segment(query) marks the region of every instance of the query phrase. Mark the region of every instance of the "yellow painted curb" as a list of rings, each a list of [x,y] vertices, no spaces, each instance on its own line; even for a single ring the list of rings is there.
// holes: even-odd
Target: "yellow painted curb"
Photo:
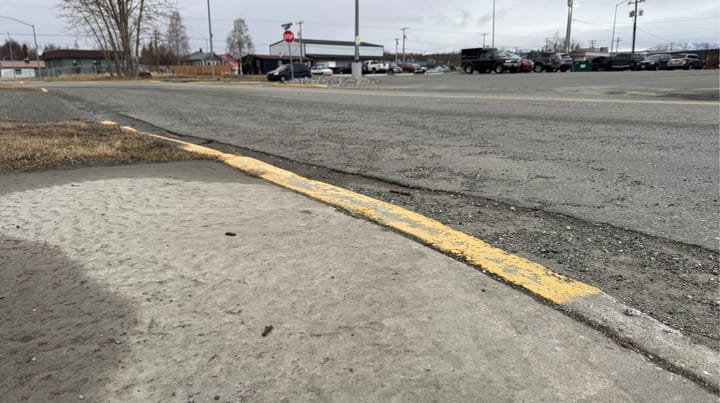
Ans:
[[[543,298],[556,304],[565,304],[584,297],[603,293],[599,289],[554,272],[541,265],[492,246],[481,240],[451,228],[437,221],[403,208],[325,183],[308,179],[293,173],[252,158],[228,154],[215,150],[183,141],[149,133],[138,132],[146,135],[179,144],[183,150],[217,158],[227,164],[249,175],[258,177],[325,203],[363,216],[373,221],[395,229],[447,254],[460,258],[512,284],[522,287]],[[139,132],[129,127],[123,127],[124,130]]]
[[[277,87],[282,87],[303,88],[328,88],[328,85],[322,84],[290,84],[278,83],[274,83],[270,86]]]

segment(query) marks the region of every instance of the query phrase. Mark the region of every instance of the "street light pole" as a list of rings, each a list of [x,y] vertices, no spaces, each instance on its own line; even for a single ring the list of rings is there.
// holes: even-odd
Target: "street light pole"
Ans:
[[[615,9],[613,27],[611,39],[610,49],[610,53],[613,53],[613,45],[615,41],[615,31],[617,15],[617,10],[620,5],[624,4],[628,0],[624,0],[622,1],[621,1],[615,5]],[[617,48],[615,48],[615,51],[617,51]]]
[[[213,46],[213,37],[211,24],[210,1],[211,0],[207,0],[208,17],[209,37],[209,41],[210,55],[213,60],[210,61],[211,67],[211,71],[212,79],[214,82],[215,78],[215,64]]]
[[[495,4],[495,0],[493,0],[492,17],[492,30],[491,47],[493,48],[495,47],[494,43],[495,39],[495,11],[496,9]]]
[[[12,17],[2,16],[0,16],[0,18],[4,18],[12,20],[23,25],[31,27],[33,32],[33,36],[36,55],[36,61],[39,77],[42,78],[42,68],[40,67],[39,54],[40,51],[38,47],[36,35],[35,26],[32,24],[27,23]]]

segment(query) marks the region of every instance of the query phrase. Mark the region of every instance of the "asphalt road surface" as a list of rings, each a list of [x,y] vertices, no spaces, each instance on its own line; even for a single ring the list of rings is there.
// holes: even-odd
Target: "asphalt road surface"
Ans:
[[[48,83],[54,108],[71,110],[78,117],[116,120],[140,128],[208,139],[271,163],[416,210],[505,249],[542,263],[551,269],[592,284],[680,330],[698,342],[718,349],[718,296],[718,196],[719,182],[718,95],[719,79],[716,71],[658,72],[412,76],[379,78],[380,84],[354,89],[276,88],[265,84],[167,83]]]

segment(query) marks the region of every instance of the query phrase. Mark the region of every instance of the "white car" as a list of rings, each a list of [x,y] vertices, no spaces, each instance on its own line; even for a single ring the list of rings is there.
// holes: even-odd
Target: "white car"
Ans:
[[[312,75],[331,75],[334,73],[333,72],[329,67],[320,65],[315,65],[317,66],[312,66],[311,71]]]

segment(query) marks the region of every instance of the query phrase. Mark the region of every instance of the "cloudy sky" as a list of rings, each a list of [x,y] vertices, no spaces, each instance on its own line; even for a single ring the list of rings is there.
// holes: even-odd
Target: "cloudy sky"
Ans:
[[[363,41],[384,45],[388,52],[395,52],[395,38],[399,38],[402,47],[402,28],[407,27],[406,51],[413,52],[449,51],[483,45],[483,33],[488,33],[484,40],[489,47],[492,34],[492,0],[461,1],[457,0],[360,0],[360,36]],[[281,23],[303,21],[303,38],[353,41],[354,34],[354,0],[321,1],[303,0],[246,1],[238,0],[210,0],[215,50],[221,53],[225,48],[225,38],[235,18],[242,17],[247,23],[258,54],[268,54],[268,45],[281,39]],[[720,2],[716,0],[648,0],[639,4],[645,15],[638,17],[637,48],[641,49],[672,42],[720,42]],[[568,11],[567,0],[495,0],[495,47],[534,49],[542,46],[545,38],[556,34],[565,35]],[[571,37],[585,48],[594,40],[595,46],[610,46],[614,14],[617,8],[616,37],[621,37],[620,50],[629,49],[632,38],[632,20],[628,15],[630,7],[625,1],[616,7],[619,0],[576,0]],[[0,16],[16,18],[36,26],[39,45],[52,44],[71,47],[77,42],[81,48],[92,48],[92,42],[69,31],[58,15],[55,0],[0,0]],[[188,29],[192,48],[207,48],[208,39],[206,0],[174,0]],[[0,18],[0,35],[5,39],[8,35],[21,42],[32,43],[31,29],[6,18]],[[298,24],[291,28],[297,32]]]

